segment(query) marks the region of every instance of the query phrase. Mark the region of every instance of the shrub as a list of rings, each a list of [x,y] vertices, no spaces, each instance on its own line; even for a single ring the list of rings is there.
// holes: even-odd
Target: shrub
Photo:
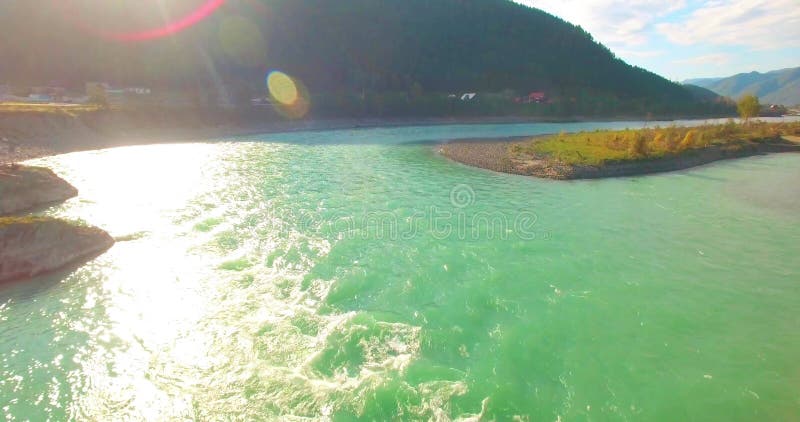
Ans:
[[[606,138],[604,143],[607,148],[612,150],[621,151],[626,150],[627,144],[619,135],[615,135],[610,138]]]
[[[90,103],[104,107],[108,106],[108,99],[106,90],[101,84],[93,83],[87,83],[86,89],[89,100]]]
[[[744,95],[737,104],[737,108],[741,118],[748,122],[750,118],[758,117],[760,109],[760,105],[758,97],[754,95]]]
[[[691,149],[705,148],[711,144],[728,145],[732,148],[738,148],[745,144],[740,141],[750,139],[756,140],[773,139],[776,135],[800,134],[800,123],[773,123],[753,122],[745,126],[731,121],[725,124],[700,126],[691,128],[685,127],[673,127],[654,129],[585,132],[573,134],[562,134],[524,144],[520,147],[512,150],[527,153],[548,155],[570,164],[584,164],[597,165],[607,161],[634,160],[646,157],[658,157],[665,154],[675,154]]]
[[[673,134],[667,138],[667,151],[674,153],[678,151],[678,147],[681,138],[679,134],[675,133],[676,134]]]
[[[665,134],[661,132],[657,133],[656,133],[654,137],[652,142],[654,147],[657,149],[667,151],[668,149],[668,143]]]
[[[647,155],[646,141],[644,136],[635,134],[633,138],[629,143],[629,154],[633,157],[643,157]]]
[[[694,147],[697,134],[695,130],[689,130],[686,134],[683,139],[678,146],[678,151],[684,151],[690,149]]]

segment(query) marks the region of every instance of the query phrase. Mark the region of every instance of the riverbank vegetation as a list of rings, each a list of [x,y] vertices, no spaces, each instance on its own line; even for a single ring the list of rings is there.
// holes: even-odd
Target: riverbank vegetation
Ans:
[[[106,232],[98,228],[89,226],[82,222],[70,221],[29,214],[45,207],[65,201],[77,195],[79,191],[47,168],[18,165],[0,166],[0,283],[28,279],[59,270],[69,266],[81,264],[106,251],[114,244],[114,239]]]
[[[439,147],[439,151],[448,158],[469,165],[500,172],[554,179],[589,179],[640,175],[686,169],[720,160],[746,157],[771,153],[800,152],[800,122],[782,123],[769,123],[758,121],[741,124],[731,121],[725,124],[690,127],[658,127],[629,130],[587,132],[541,136],[527,139],[453,141]]]
[[[741,118],[748,122],[750,118],[758,117],[761,107],[758,97],[748,94],[741,97],[737,104],[737,110]]]
[[[705,125],[694,127],[657,127],[632,130],[583,132],[571,134],[561,134],[533,140],[512,145],[509,150],[512,156],[532,156],[543,157],[570,165],[583,165],[598,166],[610,162],[648,160],[677,155],[714,146],[734,151],[751,146],[755,143],[780,140],[784,136],[800,136],[800,122],[790,123],[777,123],[753,122],[746,124],[739,124],[731,120],[727,124],[717,125]]]
[[[94,104],[45,104],[29,103],[7,102],[0,102],[0,114],[5,113],[10,113],[53,114],[63,114],[75,116],[82,113],[95,112],[101,110],[101,106]]]
[[[611,94],[594,90],[565,88],[548,91],[549,100],[542,102],[517,103],[514,99],[528,95],[526,91],[509,89],[491,92],[479,92],[473,100],[465,101],[446,92],[423,92],[415,95],[405,91],[383,92],[366,91],[362,94],[344,94],[340,93],[313,95],[311,99],[311,117],[346,118],[440,117],[461,118],[495,116],[509,116],[555,120],[582,119],[664,119],[714,117],[730,117],[736,115],[736,104],[723,98],[682,102],[657,101],[639,98],[624,98]]]

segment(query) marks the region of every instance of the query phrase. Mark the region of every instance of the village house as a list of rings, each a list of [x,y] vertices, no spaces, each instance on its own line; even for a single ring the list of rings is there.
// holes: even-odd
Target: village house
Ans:
[[[123,88],[124,93],[128,94],[141,95],[147,95],[151,94],[151,90],[150,88],[138,87],[125,87],[127,88]]]
[[[268,96],[262,96],[264,97],[260,97],[254,98],[250,100],[251,104],[251,106],[256,107],[263,107],[272,106],[273,104],[272,99]]]
[[[538,103],[536,104],[547,102],[547,96],[545,92],[536,91],[530,93],[525,97],[519,97],[515,98],[514,102],[519,104],[523,104]]]
[[[148,96],[152,94],[151,88],[141,87],[126,87],[118,88],[112,87],[109,83],[101,82],[88,82],[86,85],[86,94],[89,98],[94,97],[104,97],[109,104],[114,105],[122,105],[128,103],[131,99],[131,97],[139,97]]]

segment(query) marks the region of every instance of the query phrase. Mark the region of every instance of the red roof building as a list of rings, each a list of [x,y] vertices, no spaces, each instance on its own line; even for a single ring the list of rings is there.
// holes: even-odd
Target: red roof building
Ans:
[[[522,97],[518,97],[514,98],[514,102],[520,104],[520,103],[524,104],[535,103],[542,103],[547,102],[547,95],[543,92],[532,92],[527,95],[529,96]]]
[[[528,96],[527,98],[528,102],[534,102],[539,103],[544,102],[547,98],[546,94],[543,92],[531,92]]]

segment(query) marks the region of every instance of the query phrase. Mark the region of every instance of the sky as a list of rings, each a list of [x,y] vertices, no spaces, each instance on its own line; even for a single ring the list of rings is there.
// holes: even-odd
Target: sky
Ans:
[[[800,66],[800,0],[514,0],[520,3],[538,8],[582,27],[626,62],[642,67],[675,81],[682,81],[689,78],[722,77],[753,71],[767,71]]]

